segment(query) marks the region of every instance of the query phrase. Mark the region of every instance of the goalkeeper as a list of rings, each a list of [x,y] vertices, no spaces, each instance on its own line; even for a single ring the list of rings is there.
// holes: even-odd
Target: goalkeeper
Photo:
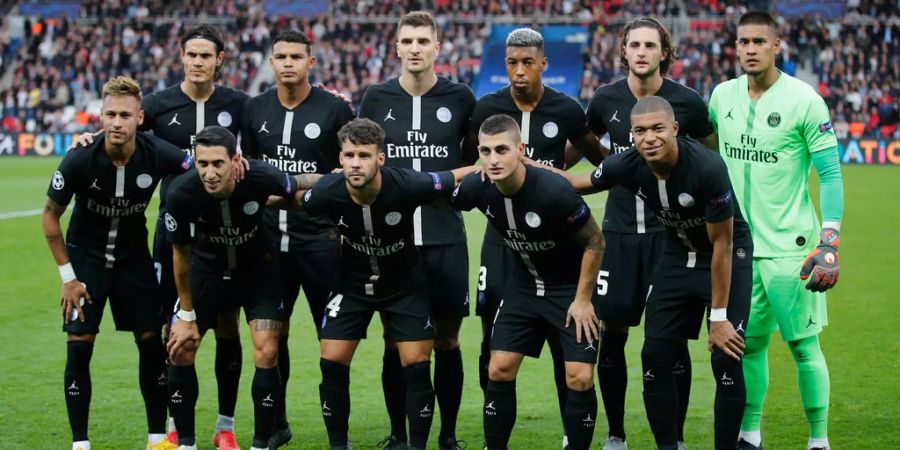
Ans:
[[[750,227],[754,242],[752,303],[746,335],[743,364],[747,395],[738,449],[762,449],[760,426],[762,408],[768,385],[767,353],[773,330],[779,329],[791,352],[797,366],[801,397],[810,431],[807,449],[828,450],[827,421],[830,390],[829,374],[817,336],[827,322],[825,292],[838,281],[838,251],[840,224],[843,211],[843,192],[836,138],[832,129],[828,108],[821,97],[808,85],[778,70],[774,60],[780,49],[777,26],[769,14],[752,12],[743,15],[738,23],[737,52],[745,75],[717,86],[710,100],[710,115],[719,135],[719,151],[727,165],[734,189]],[[824,224],[821,228],[808,191],[809,166],[814,164],[820,180],[820,202]]]

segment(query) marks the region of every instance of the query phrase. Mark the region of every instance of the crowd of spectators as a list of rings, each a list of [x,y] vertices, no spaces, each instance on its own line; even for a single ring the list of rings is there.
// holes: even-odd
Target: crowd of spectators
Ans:
[[[455,81],[472,84],[491,28],[486,16],[509,15],[524,18],[564,15],[577,18],[590,26],[590,38],[583,52],[585,66],[578,98],[585,104],[600,85],[626,76],[618,60],[622,21],[644,15],[667,16],[704,11],[714,14],[691,21],[689,29],[675,36],[679,56],[667,76],[698,91],[707,100],[716,84],[740,74],[734,43],[736,34],[734,18],[747,8],[739,2],[708,0],[627,2],[620,0],[336,0],[331,3],[333,13],[311,18],[265,17],[261,1],[188,0],[175,7],[171,2],[126,0],[84,1],[80,19],[32,19],[26,22],[26,38],[14,54],[8,53],[8,19],[0,18],[0,74],[13,67],[13,89],[0,91],[1,131],[76,131],[93,124],[85,108],[98,98],[103,81],[116,74],[131,74],[148,93],[172,84],[182,78],[177,49],[179,35],[202,15],[231,18],[220,23],[226,38],[226,63],[221,75],[223,84],[247,90],[263,60],[274,34],[283,29],[304,29],[314,41],[313,54],[318,59],[310,78],[349,97],[357,104],[368,86],[398,75],[401,67],[394,47],[397,11],[431,7],[436,13],[442,47],[436,62],[436,72]],[[819,78],[818,89],[830,106],[838,136],[899,137],[897,100],[900,90],[900,14],[891,2],[850,0],[850,13],[837,22],[822,19],[780,20],[783,43],[778,65],[790,75],[803,70]],[[349,16],[368,20],[346,20]]]

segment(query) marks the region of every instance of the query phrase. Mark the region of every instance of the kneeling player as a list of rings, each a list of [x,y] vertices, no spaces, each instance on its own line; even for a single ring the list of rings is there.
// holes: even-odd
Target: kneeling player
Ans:
[[[447,195],[465,174],[475,171],[473,167],[435,173],[384,167],[384,131],[376,123],[366,119],[355,119],[342,127],[338,134],[342,146],[340,162],[344,172],[322,176],[309,174],[300,176],[301,188],[312,187],[312,181],[320,180],[303,196],[302,209],[313,215],[325,215],[337,224],[342,237],[342,251],[336,291],[331,296],[321,323],[321,357],[322,383],[320,387],[321,408],[332,450],[349,448],[348,423],[350,409],[349,386],[349,366],[359,341],[366,337],[366,330],[374,313],[379,310],[387,316],[392,335],[397,341],[407,387],[406,414],[409,425],[410,449],[425,449],[433,416],[435,394],[431,383],[430,364],[434,330],[422,263],[413,241],[413,218],[416,208]]]
[[[602,258],[603,246],[602,235],[586,204],[563,178],[535,167],[527,167],[520,161],[525,149],[516,121],[508,115],[495,115],[484,121],[479,132],[479,151],[483,168],[490,181],[483,180],[477,175],[468,176],[453,195],[452,205],[465,210],[479,208],[503,238],[504,243],[518,256],[513,261],[512,272],[492,327],[491,354],[484,408],[484,432],[487,449],[506,449],[516,418],[515,378],[525,355],[538,357],[548,331],[558,334],[565,361],[567,392],[564,417],[568,449],[588,449],[591,445],[597,410],[597,401],[593,380],[599,325],[590,298]]]
[[[583,191],[607,190],[616,185],[623,186],[645,201],[669,232],[661,261],[651,278],[646,309],[645,340],[642,352],[644,400],[649,422],[659,448],[666,450],[678,449],[677,428],[679,405],[673,370],[689,339],[697,339],[707,304],[711,306],[709,318],[709,347],[712,352],[711,363],[717,384],[714,414],[715,422],[715,449],[735,449],[744,406],[745,391],[741,361],[750,300],[752,245],[748,227],[736,202],[724,163],[718,155],[692,140],[676,137],[678,128],[671,105],[660,97],[652,96],[640,99],[631,110],[631,123],[636,151],[628,150],[608,158],[592,173],[570,180],[576,188]]]
[[[215,326],[218,312],[242,306],[251,329],[256,370],[252,384],[255,419],[255,426],[252,449],[267,448],[282,387],[277,366],[278,340],[284,312],[279,276],[261,232],[262,212],[270,195],[292,197],[296,190],[296,181],[265,162],[251,161],[245,180],[238,184],[231,175],[232,166],[239,163],[234,136],[225,128],[214,126],[206,128],[197,134],[195,152],[198,168],[174,180],[168,194],[168,211],[165,218],[169,241],[173,244],[175,277],[181,305],[170,333],[168,348],[172,366],[169,370],[170,407],[179,433],[179,444],[186,449],[196,449],[194,411],[198,393],[198,384],[194,364],[197,349],[204,332]]]

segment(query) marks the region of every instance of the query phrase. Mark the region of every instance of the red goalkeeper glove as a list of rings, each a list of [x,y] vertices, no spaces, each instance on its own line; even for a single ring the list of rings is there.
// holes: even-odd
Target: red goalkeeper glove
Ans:
[[[838,257],[839,233],[836,229],[830,228],[824,228],[820,234],[820,243],[806,258],[802,266],[800,274],[800,278],[804,280],[811,279],[806,285],[806,288],[814,292],[823,292],[835,286],[839,278],[839,264]]]

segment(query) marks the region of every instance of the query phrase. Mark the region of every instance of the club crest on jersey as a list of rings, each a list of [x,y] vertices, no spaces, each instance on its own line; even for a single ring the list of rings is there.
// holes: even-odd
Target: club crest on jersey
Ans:
[[[152,177],[148,174],[141,174],[136,178],[136,182],[137,186],[143,189],[151,186],[153,182]]]
[[[527,212],[525,218],[526,224],[532,228],[538,228],[542,222],[540,217],[537,213],[533,212]]]
[[[389,212],[385,217],[385,221],[388,225],[392,226],[396,225],[400,222],[402,217],[401,213],[395,211],[393,212]]]
[[[768,116],[767,121],[768,125],[773,128],[777,127],[780,123],[781,121],[781,117],[779,113],[777,112],[773,112]]]
[[[694,206],[695,202],[694,198],[690,195],[686,193],[681,193],[678,197],[678,201],[681,206],[685,207],[689,207]]]
[[[548,138],[553,138],[557,136],[559,131],[557,123],[551,121],[544,124],[542,130],[544,135]]]
[[[226,111],[223,111],[218,114],[217,119],[218,124],[223,127],[228,127],[232,125],[233,121],[232,117],[230,113]]]
[[[314,123],[308,123],[304,129],[304,133],[307,138],[311,139],[315,139],[319,137],[321,133],[321,130],[318,124]]]
[[[448,123],[452,118],[452,114],[450,110],[446,107],[441,107],[437,109],[436,116],[438,120],[444,123]]]
[[[56,171],[52,179],[51,185],[54,190],[62,190],[65,184],[64,178],[60,171]]]
[[[255,201],[251,201],[246,203],[243,205],[243,212],[247,215],[252,215],[256,213],[259,209],[259,203]]]
[[[166,229],[171,232],[172,232],[176,231],[177,227],[177,223],[173,216],[169,213],[165,213],[165,220],[164,218]]]

